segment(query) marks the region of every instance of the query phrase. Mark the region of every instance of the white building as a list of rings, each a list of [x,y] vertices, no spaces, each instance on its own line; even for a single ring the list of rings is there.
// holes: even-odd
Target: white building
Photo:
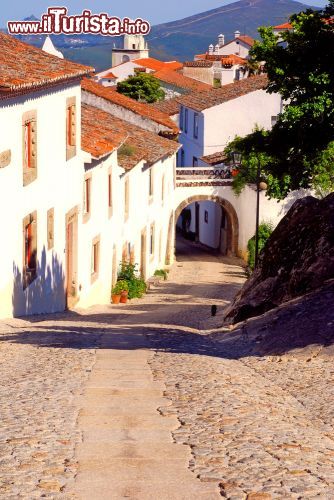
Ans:
[[[165,62],[149,57],[133,59],[132,60],[121,63],[108,69],[98,73],[95,77],[96,81],[105,86],[114,86],[119,82],[123,81],[131,76],[133,76],[137,73],[145,73],[152,74],[163,69],[173,71],[181,69],[183,65],[177,61],[169,61]]]
[[[205,54],[199,54],[195,56],[195,60],[203,59],[205,55],[233,55],[231,54],[237,55],[242,58],[247,59],[249,55],[249,51],[254,44],[255,40],[251,37],[247,35],[242,35],[238,30],[234,32],[234,38],[226,43],[225,42],[225,37],[222,33],[218,37],[217,44],[211,44],[208,49],[207,53]]]
[[[115,46],[112,51],[112,66],[116,66],[122,63],[130,61],[134,59],[143,58],[149,58],[149,50],[148,45],[143,35],[136,35],[124,34],[122,42],[122,47],[116,48]]]
[[[252,132],[256,126],[269,130],[275,122],[282,106],[281,97],[277,94],[268,94],[264,89],[267,82],[266,76],[262,75],[248,78],[232,84],[205,92],[197,92],[177,98],[180,104],[180,111],[179,120],[181,132],[180,139],[182,146],[178,156],[178,166],[188,168],[201,166],[206,167],[224,165],[224,148],[237,136],[244,136]],[[192,220],[200,220],[198,231],[200,241],[211,247],[217,248],[220,244],[217,239],[222,222],[222,211],[212,203],[203,201],[198,209],[204,212],[196,216],[196,205],[191,206]]]
[[[84,104],[81,110],[81,78],[93,69],[51,55],[0,32],[0,121],[5,125],[0,136],[0,196],[1,218],[4,240],[0,252],[2,267],[0,282],[0,317],[5,317],[61,311],[67,306],[76,307],[110,302],[111,286],[115,281],[120,260],[127,258],[139,263],[145,278],[164,265],[167,242],[171,239],[169,222],[172,209],[177,143],[118,119],[96,108]]]

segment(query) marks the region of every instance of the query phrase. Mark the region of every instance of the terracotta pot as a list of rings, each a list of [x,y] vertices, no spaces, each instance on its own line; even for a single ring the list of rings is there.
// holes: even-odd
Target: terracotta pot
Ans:
[[[112,298],[112,303],[115,304],[119,304],[121,299],[121,295],[114,295],[113,293]]]
[[[232,177],[236,177],[239,173],[239,170],[235,169],[234,168],[231,172]]]
[[[120,302],[123,303],[127,303],[128,299],[128,291],[124,291],[121,293]]]

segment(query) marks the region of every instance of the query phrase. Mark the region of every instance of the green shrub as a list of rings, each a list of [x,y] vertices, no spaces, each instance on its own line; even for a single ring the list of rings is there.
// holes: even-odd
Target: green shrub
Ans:
[[[273,231],[273,226],[269,223],[264,223],[259,224],[259,255]],[[254,271],[255,263],[255,252],[256,240],[255,235],[248,241],[247,250],[248,248],[248,264],[250,269]]]
[[[162,269],[159,269],[154,272],[154,276],[159,276],[163,277],[164,280],[168,280],[167,279],[168,274],[166,270]]]
[[[129,291],[129,285],[127,281],[123,280],[119,280],[115,285],[112,290],[112,294],[115,295],[119,295],[124,291]]]
[[[118,279],[126,282],[128,286],[128,298],[130,299],[137,298],[141,298],[146,291],[146,284],[144,280],[140,277],[137,268],[137,264],[132,264],[129,262],[122,262],[120,268],[119,274],[118,275]]]

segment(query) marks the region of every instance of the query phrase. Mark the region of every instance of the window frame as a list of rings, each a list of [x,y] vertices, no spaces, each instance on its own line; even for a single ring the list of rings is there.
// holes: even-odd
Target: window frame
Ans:
[[[37,253],[38,248],[37,245],[37,211],[34,211],[26,216],[23,220],[23,263],[23,290],[27,288],[37,277],[38,264]],[[27,228],[31,228],[32,233],[28,237],[28,242],[27,239]],[[34,266],[30,266],[31,260],[29,259],[34,259]],[[31,248],[27,248],[27,244],[32,246]]]
[[[186,135],[188,132],[188,126],[189,112],[188,108],[185,108],[184,123],[184,128],[183,130]]]
[[[199,133],[199,114],[196,112],[194,112],[193,127],[193,138],[198,139]]]
[[[77,128],[77,115],[76,96],[71,97],[67,98],[66,103],[66,162],[75,156],[76,156]]]
[[[38,138],[37,125],[37,110],[31,110],[26,112],[22,116],[22,153],[23,175],[23,186],[26,186],[33,182],[37,177],[37,162],[38,146],[37,142]],[[27,137],[27,127],[28,129],[28,140]]]
[[[91,253],[91,283],[95,282],[98,278],[99,277],[100,265],[100,250],[101,252],[100,245],[101,241],[100,239],[100,235],[99,235],[94,238],[92,242]]]
[[[93,175],[89,174],[84,177],[83,192],[83,222],[85,223],[90,219],[92,207],[92,176]]]

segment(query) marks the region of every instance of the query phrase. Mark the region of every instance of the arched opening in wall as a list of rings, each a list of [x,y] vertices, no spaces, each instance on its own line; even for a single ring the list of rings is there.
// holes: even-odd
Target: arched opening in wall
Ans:
[[[123,55],[122,58],[122,63],[128,62],[130,61],[130,57],[127,55]]]
[[[226,200],[216,196],[206,196],[202,195],[189,198],[180,204],[175,213],[175,252],[177,256],[183,255],[192,251],[196,252],[199,248],[215,254],[230,256],[238,254],[238,247],[239,227],[237,215],[233,206]]]

